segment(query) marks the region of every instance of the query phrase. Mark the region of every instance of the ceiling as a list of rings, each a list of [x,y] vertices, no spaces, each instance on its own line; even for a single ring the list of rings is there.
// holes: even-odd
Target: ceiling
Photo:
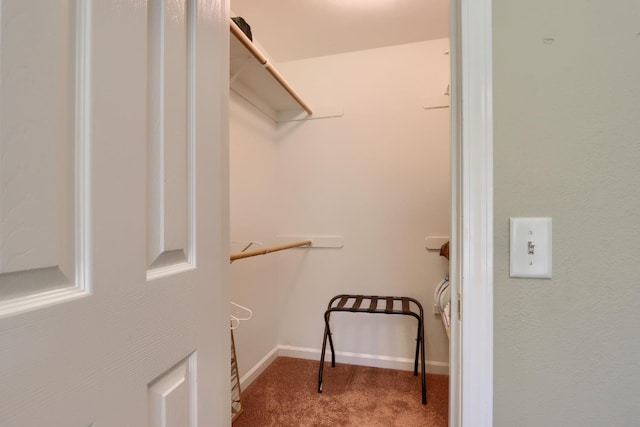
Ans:
[[[250,25],[254,39],[260,43],[276,61],[280,62],[421,41],[449,37],[449,0],[231,0],[231,8],[234,16],[242,16]]]

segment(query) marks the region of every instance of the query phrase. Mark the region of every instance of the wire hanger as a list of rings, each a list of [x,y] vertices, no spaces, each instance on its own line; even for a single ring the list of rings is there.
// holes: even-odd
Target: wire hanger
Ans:
[[[258,241],[233,241],[232,244],[239,244],[241,243],[246,245],[241,249],[240,253],[243,253],[247,251],[251,246],[256,245],[262,246],[263,244],[262,242]],[[230,263],[233,263],[234,259],[230,259]]]
[[[252,310],[246,307],[231,301],[230,300],[230,304],[235,307],[235,313],[230,315],[231,325],[231,329],[233,330],[237,329],[242,321],[250,320],[252,318],[253,314]]]

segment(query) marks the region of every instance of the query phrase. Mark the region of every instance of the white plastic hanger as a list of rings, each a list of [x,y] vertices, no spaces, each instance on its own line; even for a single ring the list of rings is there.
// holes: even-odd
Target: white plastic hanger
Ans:
[[[252,310],[248,308],[234,302],[230,301],[230,304],[235,307],[235,314],[230,314],[231,326],[231,330],[237,329],[242,321],[250,320],[252,318],[253,314]]]

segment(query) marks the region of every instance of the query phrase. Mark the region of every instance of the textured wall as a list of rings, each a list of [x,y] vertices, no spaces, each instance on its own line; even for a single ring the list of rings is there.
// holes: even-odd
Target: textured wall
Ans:
[[[640,417],[640,284],[638,263],[640,232],[640,5],[636,0],[558,1],[494,0],[495,170],[495,382],[494,418],[496,426],[636,426]],[[553,216],[553,280],[510,279],[508,269],[508,220],[510,216]]]

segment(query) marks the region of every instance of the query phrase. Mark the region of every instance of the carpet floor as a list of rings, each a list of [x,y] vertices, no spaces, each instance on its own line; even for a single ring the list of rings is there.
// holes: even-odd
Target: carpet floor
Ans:
[[[242,412],[232,427],[300,427],[307,426],[321,427],[338,426],[383,427],[397,426],[408,427],[446,427],[448,423],[448,376],[427,374],[427,406],[421,404],[421,391],[420,376],[413,376],[412,372],[339,364],[333,369],[329,363],[325,364],[322,393],[317,393],[318,361],[279,357],[242,393]]]

